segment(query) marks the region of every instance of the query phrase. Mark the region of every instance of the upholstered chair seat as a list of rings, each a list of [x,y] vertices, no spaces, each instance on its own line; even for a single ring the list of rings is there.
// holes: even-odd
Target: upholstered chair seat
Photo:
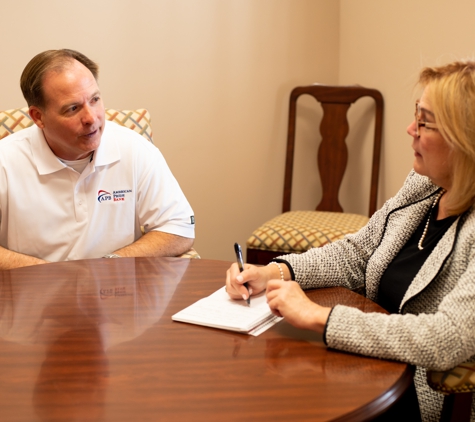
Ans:
[[[271,251],[279,253],[302,253],[314,247],[320,247],[340,239],[346,234],[356,232],[368,222],[369,218],[366,216],[350,213],[303,211],[293,211],[284,213],[275,217],[258,227],[247,240],[247,247],[253,249]]]
[[[458,422],[471,421],[473,393],[475,392],[475,362],[466,362],[446,371],[427,371],[427,380],[430,387],[436,391],[445,395],[441,418],[441,422],[449,421]]]
[[[290,93],[283,198],[282,213],[256,228],[246,242],[248,263],[264,265],[277,256],[289,253],[301,253],[315,247],[320,247],[357,231],[365,225],[376,210],[384,101],[381,94],[378,90],[357,86],[331,86],[318,84],[294,88]],[[347,115],[350,106],[364,96],[373,99],[374,107],[369,111],[374,113],[374,139],[370,171],[371,175],[369,190],[369,216],[345,213],[339,202],[339,191],[347,165],[349,154],[346,139],[350,128]],[[296,146],[295,136],[297,129],[297,100],[303,95],[312,97],[322,106],[323,114],[319,126],[321,136],[316,136],[315,141],[319,143],[316,160],[322,188],[322,198],[314,210],[291,210],[292,185],[294,164],[294,154]],[[355,185],[360,190],[359,179],[360,175],[351,176]],[[363,146],[363,139],[357,138],[357,144]]]

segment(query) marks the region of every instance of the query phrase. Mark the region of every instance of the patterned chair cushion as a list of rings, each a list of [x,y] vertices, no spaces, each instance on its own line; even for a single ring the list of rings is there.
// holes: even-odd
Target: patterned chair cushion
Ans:
[[[151,118],[150,114],[147,109],[128,110],[124,110],[106,109],[105,112],[106,119],[110,121],[114,121],[116,123],[129,128],[137,132],[143,136],[153,144],[151,122]]]
[[[427,371],[427,380],[430,387],[437,391],[447,395],[447,394],[460,393],[475,392],[475,362],[466,362],[450,370],[444,371]]]
[[[106,120],[113,121],[118,124],[133,130],[145,137],[149,141],[153,144],[151,121],[150,113],[145,109],[127,110],[105,109],[105,116]],[[11,134],[26,128],[34,124],[28,113],[28,107],[23,108],[0,111],[0,140]],[[178,257],[183,258],[187,258],[200,259],[200,256],[195,249],[191,249]]]
[[[282,214],[268,221],[254,231],[250,238],[247,241],[247,247],[253,249],[283,252],[288,253],[293,252],[300,253],[304,252],[313,247],[319,247],[332,242],[341,238],[346,234],[356,232],[368,222],[369,218],[361,215],[345,213],[314,211],[291,211]]]
[[[121,125],[129,128],[137,132],[143,136],[149,141],[153,143],[152,136],[151,119],[150,114],[146,109],[126,110],[106,109],[105,116],[106,120],[113,121]],[[28,107],[23,108],[0,111],[0,140],[9,135],[34,124],[28,113]]]
[[[180,258],[198,259],[202,259],[201,258],[197,251],[193,248],[190,249],[190,250],[183,254],[178,256]]]

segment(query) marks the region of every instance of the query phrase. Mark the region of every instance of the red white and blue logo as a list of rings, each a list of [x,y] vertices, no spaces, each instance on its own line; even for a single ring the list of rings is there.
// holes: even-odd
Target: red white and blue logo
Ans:
[[[132,193],[132,189],[125,189],[123,190],[114,190],[111,195],[111,193],[107,191],[103,190],[99,190],[98,193],[98,202],[111,201],[117,202],[120,201],[125,201],[127,196],[127,194]]]
[[[104,190],[99,190],[98,193],[98,202],[100,203],[105,201],[109,201],[112,200],[112,195],[108,192]]]

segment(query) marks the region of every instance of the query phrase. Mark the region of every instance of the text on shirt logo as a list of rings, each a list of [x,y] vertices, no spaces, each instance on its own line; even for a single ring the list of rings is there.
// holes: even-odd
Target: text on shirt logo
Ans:
[[[116,201],[125,201],[126,195],[127,193],[131,193],[133,191],[129,189],[125,189],[127,190],[121,190],[113,191],[112,194],[110,192],[103,190],[99,190],[98,193],[98,202],[111,201],[111,200]]]
[[[133,192],[130,190],[120,190],[118,191],[113,191],[113,200],[116,201],[125,201],[125,194]]]

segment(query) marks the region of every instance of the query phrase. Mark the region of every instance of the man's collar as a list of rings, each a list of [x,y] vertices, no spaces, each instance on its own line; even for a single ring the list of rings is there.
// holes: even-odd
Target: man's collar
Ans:
[[[31,139],[31,144],[33,159],[36,165],[39,174],[42,175],[50,174],[65,168],[65,165],[61,162],[57,158],[50,148],[45,138],[42,130],[38,126],[34,125],[31,129],[32,130]]]
[[[52,151],[47,143],[42,130],[35,125],[32,128],[31,145],[34,161],[40,175],[50,174],[65,168],[65,166]],[[112,132],[108,127],[111,123],[106,121],[100,144],[97,150],[93,154],[92,159],[95,167],[111,164],[120,160],[120,151],[113,137]]]
[[[108,165],[120,160],[120,151],[116,141],[113,136],[113,131],[111,126],[113,123],[106,121],[103,133],[102,132],[101,142],[98,148],[94,153],[93,158],[93,162],[96,167],[101,166]]]

